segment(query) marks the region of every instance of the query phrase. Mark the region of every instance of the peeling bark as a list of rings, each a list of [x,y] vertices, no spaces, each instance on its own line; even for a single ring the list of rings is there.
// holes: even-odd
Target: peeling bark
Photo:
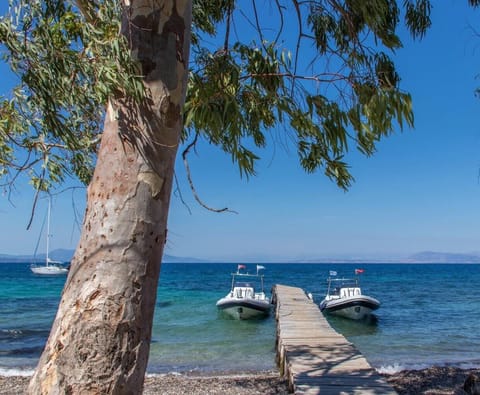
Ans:
[[[109,104],[95,172],[87,193],[87,206],[80,241],[74,256],[56,317],[47,343],[29,387],[29,394],[141,394],[148,358],[154,309],[161,262],[167,231],[167,220],[175,160],[182,126],[181,111],[185,97],[191,18],[191,1],[123,0],[125,7],[122,32],[130,39],[133,53],[141,64],[149,94],[147,102],[141,105],[133,104],[126,98]]]

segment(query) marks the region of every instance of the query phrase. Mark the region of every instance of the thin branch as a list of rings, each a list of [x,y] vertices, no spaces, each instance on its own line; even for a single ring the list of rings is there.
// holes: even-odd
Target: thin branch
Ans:
[[[72,193],[71,200],[72,208],[74,215],[74,222],[72,223],[71,240],[72,242],[74,234],[75,226],[75,225],[80,232],[81,230],[81,226],[83,221],[79,220],[82,219],[79,214],[77,208],[75,204],[74,193],[77,188],[80,188],[85,189],[85,187],[71,187],[64,190],[72,189]]]
[[[187,159],[187,156],[191,148],[195,146],[198,139],[198,133],[197,133],[192,143],[190,143],[182,153],[183,162],[186,169],[188,181],[193,194],[195,199],[201,206],[210,211],[217,212],[217,213],[224,212],[231,212],[237,214],[239,214],[234,211],[227,208],[218,209],[212,208],[208,206],[201,200],[196,191],[194,184],[192,180],[191,174]]]
[[[278,0],[275,1],[275,2],[277,6],[280,17],[280,25],[278,29],[278,33],[274,40],[274,41],[276,44],[279,40],[283,31],[284,23],[284,17],[281,4],[280,4]]]
[[[230,29],[232,14],[232,10],[231,6],[229,6],[228,11],[226,22],[226,28],[224,44],[224,53],[228,53],[229,49],[229,43]]]
[[[30,219],[29,221],[26,229],[29,230],[32,223],[33,219],[35,213],[36,205],[37,204],[40,191],[40,189],[38,188],[35,193],[34,199],[31,212]],[[45,168],[44,167],[42,174],[42,178],[41,178],[43,181],[45,174]]]
[[[257,31],[260,37],[260,42],[265,51],[266,50],[265,43],[265,38],[264,40],[262,29],[259,20],[258,13],[255,0],[252,0],[252,6],[254,14],[255,22]]]
[[[92,23],[94,22],[95,10],[94,11],[95,6],[95,2],[90,0],[77,0],[76,3],[78,8],[88,23]]]
[[[318,76],[310,76],[296,75],[292,73],[284,72],[286,73],[254,73],[242,76],[238,79],[243,80],[251,78],[264,77],[283,77],[290,78],[293,80],[307,80],[311,81],[331,83],[336,81],[349,80],[351,79],[347,76],[342,75],[334,73],[323,73],[319,75],[326,76],[331,76],[332,78],[327,79],[321,78],[317,75]]]
[[[175,184],[176,186],[175,193],[177,194],[178,192],[178,195],[182,203],[187,209],[188,210],[190,215],[192,214],[191,210],[187,203],[184,201],[183,197],[179,183],[176,173],[174,173]]]
[[[295,53],[294,62],[294,72],[295,76],[297,74],[297,70],[299,58],[300,45],[301,39],[303,35],[302,21],[301,16],[300,6],[297,0],[293,0],[293,3],[295,7],[297,17],[299,32],[297,40]],[[292,86],[292,95],[293,93],[295,83],[293,83]]]

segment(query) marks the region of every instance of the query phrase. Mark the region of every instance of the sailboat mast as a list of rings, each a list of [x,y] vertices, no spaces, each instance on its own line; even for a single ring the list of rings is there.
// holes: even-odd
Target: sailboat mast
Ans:
[[[49,249],[50,229],[50,219],[51,203],[51,199],[49,196],[48,202],[47,221],[47,231],[46,250],[46,266],[50,265],[49,264]]]

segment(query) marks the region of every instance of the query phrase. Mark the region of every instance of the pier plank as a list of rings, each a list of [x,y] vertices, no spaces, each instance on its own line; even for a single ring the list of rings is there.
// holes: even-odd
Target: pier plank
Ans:
[[[333,329],[318,308],[302,289],[283,285],[274,285],[272,298],[276,306],[275,313],[277,321],[277,361],[283,375],[288,378],[290,388],[295,394],[308,395],[320,394],[325,395],[341,394],[384,395],[396,394],[392,387],[375,371],[354,345]]]

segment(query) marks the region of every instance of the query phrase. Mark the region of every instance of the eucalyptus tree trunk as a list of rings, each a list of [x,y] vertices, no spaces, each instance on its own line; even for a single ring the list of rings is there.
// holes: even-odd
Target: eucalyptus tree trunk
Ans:
[[[162,254],[167,235],[167,220],[176,153],[182,126],[181,112],[185,97],[191,25],[191,0],[123,0],[125,8],[121,29],[131,44],[131,50],[142,66],[149,99],[142,105],[134,104],[126,98],[116,100],[109,103],[94,176],[88,188],[88,201],[80,241],[74,256],[56,317],[47,343],[29,387],[29,394],[141,394],[148,359],[155,302]]]

